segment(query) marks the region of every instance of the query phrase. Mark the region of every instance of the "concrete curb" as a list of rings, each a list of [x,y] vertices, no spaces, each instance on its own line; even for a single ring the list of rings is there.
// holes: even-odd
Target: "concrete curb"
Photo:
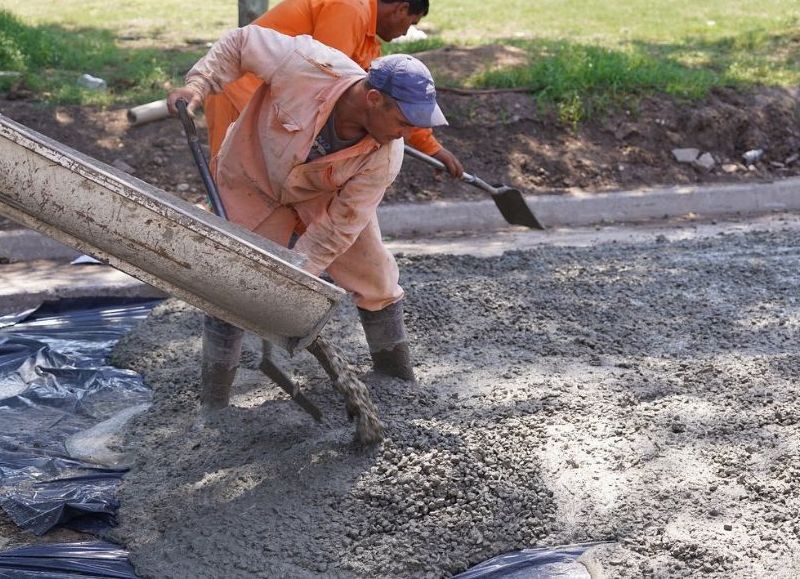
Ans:
[[[679,216],[691,213],[711,217],[761,214],[776,211],[800,211],[800,178],[792,178],[771,183],[700,186],[684,186],[613,193],[534,196],[525,197],[529,207],[546,227],[583,226],[606,223],[638,222]],[[382,233],[389,237],[399,237],[461,231],[473,232],[499,230],[508,227],[491,199],[477,202],[438,202],[423,204],[388,205],[379,208],[378,213]]]
[[[800,177],[769,183],[699,186],[685,186],[655,189],[646,189],[616,193],[531,196],[526,198],[530,208],[547,227],[585,226],[606,223],[630,223],[681,216],[692,213],[708,217],[763,214],[775,211],[800,211]],[[491,199],[475,202],[439,202],[379,206],[378,215],[384,236],[396,238],[446,233],[495,231],[509,228]],[[31,230],[0,231],[0,257],[16,261],[26,261],[38,259],[73,259],[79,253]]]

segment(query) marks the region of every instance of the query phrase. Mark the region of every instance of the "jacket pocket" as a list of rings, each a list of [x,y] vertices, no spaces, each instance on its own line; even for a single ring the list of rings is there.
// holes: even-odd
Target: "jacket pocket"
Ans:
[[[289,111],[282,107],[277,102],[273,106],[275,123],[286,131],[291,133],[295,133],[303,130],[303,124],[290,114]]]
[[[288,192],[287,201],[296,202],[302,202],[323,195],[335,194],[341,189],[341,185],[337,184],[334,167],[327,164],[315,164],[311,163],[298,166],[293,169],[286,181]]]

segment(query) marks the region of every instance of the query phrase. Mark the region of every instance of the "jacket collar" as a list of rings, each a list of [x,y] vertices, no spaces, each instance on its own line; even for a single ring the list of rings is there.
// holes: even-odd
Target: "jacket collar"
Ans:
[[[314,135],[317,135],[331,113],[336,103],[345,91],[357,82],[366,77],[366,73],[355,73],[355,74],[343,76],[339,82],[329,84],[325,86],[317,93],[316,98],[319,103],[318,113],[315,120]]]

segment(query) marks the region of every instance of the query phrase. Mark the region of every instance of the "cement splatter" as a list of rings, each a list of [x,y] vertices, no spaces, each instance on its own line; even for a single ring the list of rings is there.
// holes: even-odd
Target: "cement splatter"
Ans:
[[[136,415],[147,410],[149,403],[132,406],[122,410],[105,420],[86,430],[80,431],[67,439],[64,444],[67,452],[71,458],[93,463],[110,468],[121,468],[127,466],[128,458],[122,453],[115,451],[114,448],[119,446],[119,438],[126,423]]]

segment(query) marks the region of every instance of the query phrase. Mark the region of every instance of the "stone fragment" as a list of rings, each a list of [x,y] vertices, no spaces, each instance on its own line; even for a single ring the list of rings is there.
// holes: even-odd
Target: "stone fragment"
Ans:
[[[725,163],[727,164],[723,164],[721,168],[722,168],[723,172],[728,173],[734,173],[738,171],[739,169],[739,165],[732,163]]]
[[[104,79],[87,74],[82,74],[77,80],[77,85],[90,90],[99,91],[105,91],[107,88],[107,83]]]
[[[714,157],[710,153],[706,152],[701,155],[694,161],[694,165],[702,168],[706,170],[711,170],[716,164]]]
[[[693,148],[678,148],[672,150],[672,154],[676,161],[680,163],[691,163],[695,162],[700,154],[699,149]]]
[[[674,433],[681,433],[685,432],[686,428],[686,427],[683,423],[679,422],[676,421],[671,424],[671,431]]]
[[[746,164],[751,165],[759,161],[763,157],[764,153],[764,149],[753,149],[744,153],[742,156],[743,159]]]

